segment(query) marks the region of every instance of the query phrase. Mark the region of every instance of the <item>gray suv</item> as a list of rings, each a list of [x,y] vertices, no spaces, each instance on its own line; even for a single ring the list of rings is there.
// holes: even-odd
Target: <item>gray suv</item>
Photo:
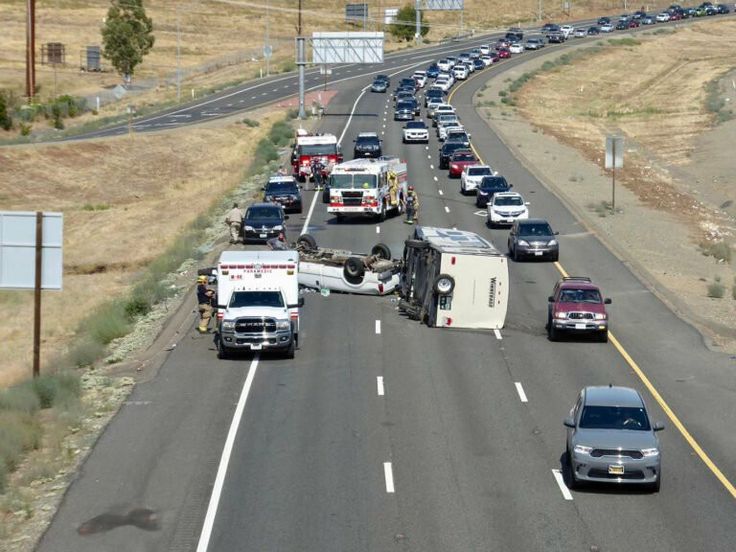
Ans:
[[[559,233],[554,231],[545,219],[527,219],[525,220],[516,220],[513,224],[508,239],[508,246],[509,256],[515,261],[530,257],[549,260],[553,262],[559,261],[559,244],[555,237]]]
[[[586,482],[626,483],[647,485],[655,492],[659,492],[661,479],[661,455],[659,441],[655,433],[665,428],[662,424],[650,422],[644,401],[635,389],[610,386],[589,386],[583,389],[564,424],[567,428],[566,457],[570,475],[569,482],[571,488],[575,488]]]

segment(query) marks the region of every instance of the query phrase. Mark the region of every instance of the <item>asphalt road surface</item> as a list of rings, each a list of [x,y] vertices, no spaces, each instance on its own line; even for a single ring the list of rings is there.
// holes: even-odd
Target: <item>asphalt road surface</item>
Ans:
[[[474,147],[530,201],[531,215],[547,218],[560,234],[560,263],[510,263],[511,293],[506,327],[497,334],[428,328],[399,315],[394,298],[308,294],[303,312],[302,346],[293,362],[263,355],[219,362],[210,337],[195,334],[192,323],[153,380],[139,385],[99,441],[72,486],[38,550],[46,552],[235,551],[543,551],[638,550],[657,551],[734,551],[736,458],[733,358],[707,350],[697,332],[674,315],[551,194],[520,164],[474,113],[470,97],[489,75],[504,71],[501,63],[457,87],[451,100],[473,136]],[[655,421],[663,421],[663,489],[657,494],[630,488],[594,487],[570,493],[564,482],[564,419],[582,386],[611,383],[640,389]],[[366,93],[355,103],[365,79],[342,82],[321,130],[341,134],[347,159],[357,131],[382,131],[385,152],[408,160],[410,179],[421,195],[421,223],[479,232],[506,252],[507,229],[488,229],[472,198],[459,195],[459,182],[437,170],[437,143],[433,136],[429,145],[402,145],[399,124],[393,122],[390,95]],[[611,298],[612,340],[607,345],[582,339],[548,342],[545,330],[548,295],[562,272],[591,276]],[[337,223],[317,197],[311,217],[291,215],[288,231],[294,239],[305,225],[320,245],[363,251],[382,241],[398,256],[411,229],[399,219]],[[154,510],[157,523],[136,527],[127,513],[138,507]],[[79,535],[78,526],[97,517],[95,533]]]

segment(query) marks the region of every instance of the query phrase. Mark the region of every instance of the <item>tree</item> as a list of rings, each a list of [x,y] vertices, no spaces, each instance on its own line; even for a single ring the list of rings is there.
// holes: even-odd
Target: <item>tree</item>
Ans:
[[[388,30],[396,39],[409,41],[415,39],[416,23],[416,10],[414,5],[409,4],[401,8],[397,14],[395,23],[390,24]],[[421,36],[425,36],[429,31],[429,26],[424,24],[424,13],[420,9],[420,28]]]
[[[136,66],[142,63],[144,56],[149,53],[154,44],[155,38],[152,33],[153,29],[153,23],[151,18],[147,17],[143,4],[143,0],[112,0],[102,31],[103,49],[103,56],[108,59],[120,74],[132,76]]]

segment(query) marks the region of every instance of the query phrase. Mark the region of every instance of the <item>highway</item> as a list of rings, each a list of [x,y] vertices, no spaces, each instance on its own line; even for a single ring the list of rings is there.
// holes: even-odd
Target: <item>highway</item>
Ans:
[[[706,349],[699,334],[670,311],[529,172],[475,114],[470,98],[489,76],[512,65],[494,67],[456,87],[451,100],[473,137],[474,147],[530,201],[531,215],[547,218],[560,234],[560,263],[510,263],[511,293],[506,327],[497,334],[427,328],[398,314],[394,297],[307,294],[303,315],[302,346],[293,362],[264,356],[218,361],[210,337],[194,333],[193,317],[185,320],[185,333],[154,378],[137,386],[128,401],[105,431],[70,489],[39,548],[42,552],[169,551],[485,551],[489,550],[588,551],[594,550],[733,551],[736,540],[736,502],[731,485],[736,479],[734,359]],[[564,419],[582,386],[610,383],[640,389],[655,420],[662,421],[663,483],[659,494],[629,488],[593,487],[570,493],[563,480]],[[507,229],[488,230],[471,197],[459,195],[459,183],[436,169],[438,145],[432,134],[430,145],[402,145],[398,123],[393,123],[390,95],[366,93],[355,103],[366,79],[343,81],[320,130],[342,134],[347,159],[358,131],[384,131],[384,152],[407,159],[411,181],[420,193],[422,224],[478,231],[505,252]],[[548,341],[545,330],[548,294],[562,273],[590,275],[611,298],[612,343],[604,344],[584,340]],[[304,225],[321,245],[363,251],[382,241],[398,256],[411,229],[398,218],[337,224],[317,197],[310,218],[291,215],[288,232],[295,239]],[[157,531],[128,525],[90,535],[78,535],[79,524],[105,513],[123,513],[141,507],[154,509],[161,523]],[[638,375],[638,368],[707,456],[707,461],[686,439]]]

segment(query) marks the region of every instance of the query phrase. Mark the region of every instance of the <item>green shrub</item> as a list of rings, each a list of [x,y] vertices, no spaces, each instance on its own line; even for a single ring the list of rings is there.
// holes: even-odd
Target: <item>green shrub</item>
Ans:
[[[125,305],[123,301],[118,300],[103,306],[85,320],[82,324],[82,328],[96,341],[106,345],[115,339],[123,336],[127,334],[130,328],[130,323],[125,311]]]
[[[93,365],[95,361],[102,357],[105,351],[105,345],[104,345],[89,338],[85,338],[74,345],[67,355],[67,359],[73,367],[80,368],[87,367]]]
[[[0,411],[0,462],[10,471],[14,470],[18,465],[24,453],[39,447],[42,435],[40,424],[33,416],[19,412],[9,411]]]
[[[639,40],[629,37],[624,38],[614,39],[608,39],[608,43],[613,46],[637,46],[641,44]]]
[[[51,109],[51,113],[53,122],[53,127],[58,130],[64,130],[64,123],[62,119],[62,110],[60,104],[53,104]]]
[[[702,242],[700,246],[702,254],[706,256],[711,256],[722,262],[730,263],[732,259],[732,250],[729,244],[722,240],[717,242]]]
[[[8,410],[15,411],[27,414],[33,414],[41,408],[41,403],[38,396],[29,384],[22,384],[0,391],[0,410]]]
[[[708,290],[708,297],[715,298],[723,298],[725,295],[725,286],[719,281],[714,281],[708,285],[707,292]]]
[[[242,123],[249,127],[254,128],[252,127],[257,127],[261,124],[257,121],[249,118],[243,118]]]
[[[285,121],[278,121],[273,126],[269,133],[269,138],[274,145],[278,147],[283,147],[290,144],[293,138],[294,132],[290,123]]]
[[[10,99],[8,94],[4,92],[0,92],[0,127],[6,131],[12,130],[13,125],[13,121],[11,113],[9,107]]]
[[[502,98],[507,96],[508,94],[509,93],[505,90],[500,90],[498,93],[499,96],[502,97]]]
[[[33,127],[29,124],[21,122],[19,126],[21,136],[29,136],[31,132],[32,128]]]
[[[284,73],[290,72],[296,70],[296,64],[294,60],[287,60],[281,64],[281,72]]]

